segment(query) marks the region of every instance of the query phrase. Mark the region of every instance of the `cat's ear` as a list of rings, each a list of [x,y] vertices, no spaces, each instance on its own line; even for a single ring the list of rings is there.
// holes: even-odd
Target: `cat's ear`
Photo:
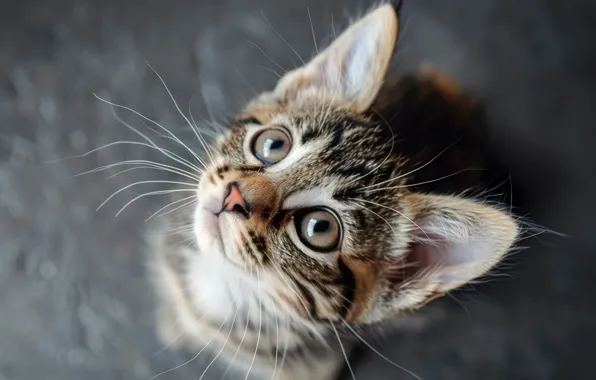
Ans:
[[[379,277],[380,295],[376,302],[377,318],[383,318],[382,314],[392,314],[402,310],[416,308],[435,298],[467,283],[483,275],[502,259],[514,243],[518,235],[518,228],[514,219],[505,212],[494,207],[457,197],[411,194],[404,197],[404,210],[409,214],[410,224],[407,233],[410,244],[406,252],[402,252],[394,258],[388,258],[385,268]]]
[[[358,112],[366,111],[374,101],[380,89],[395,47],[398,31],[398,18],[393,6],[388,4],[380,7],[365,16],[350,27],[337,38],[333,43],[304,66],[286,74],[279,82],[275,90],[275,94],[286,101],[291,101],[304,94],[323,93],[334,98],[339,101],[345,101]]]

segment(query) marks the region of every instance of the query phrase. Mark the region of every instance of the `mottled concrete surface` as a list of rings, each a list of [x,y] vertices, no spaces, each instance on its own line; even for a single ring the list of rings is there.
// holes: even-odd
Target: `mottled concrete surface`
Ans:
[[[96,99],[94,93],[127,105],[163,123],[196,145],[146,60],[162,75],[185,111],[190,100],[195,117],[220,120],[231,113],[252,91],[270,87],[276,78],[271,72],[293,67],[299,60],[266,23],[262,13],[303,57],[315,52],[307,12],[309,6],[320,47],[332,36],[331,19],[339,31],[350,14],[368,7],[364,1],[256,0],[93,1],[89,0],[3,0],[0,9],[0,380],[150,379],[153,375],[187,361],[190,355],[161,349],[152,330],[153,301],[144,272],[142,233],[146,216],[165,204],[161,197],[145,197],[114,219],[117,210],[136,195],[154,188],[140,187],[123,193],[98,212],[94,210],[110,193],[135,180],[168,179],[167,175],[145,171],[129,172],[106,181],[107,173],[71,178],[75,174],[123,159],[159,157],[155,153],[138,146],[118,146],[78,159],[48,165],[45,161],[81,153],[116,140],[139,139],[114,119],[110,108]],[[594,36],[596,32],[596,6],[590,1],[510,0],[414,0],[407,2],[397,68],[404,71],[426,61],[449,72],[488,99],[488,109],[495,127],[493,145],[509,168],[516,186],[527,202],[520,212],[542,225],[569,234],[570,238],[529,239],[523,243],[531,248],[521,253],[504,276],[455,295],[456,301],[445,303],[446,313],[422,329],[371,339],[383,354],[426,379],[594,379],[596,343],[596,239],[594,229],[596,182],[596,94]],[[355,367],[357,379],[413,379],[366,349]],[[210,359],[206,356],[160,377],[164,379],[197,379]],[[119,111],[134,126],[146,128],[140,119]],[[221,368],[215,365],[205,379],[221,379]],[[269,61],[253,44],[260,46],[281,68]]]

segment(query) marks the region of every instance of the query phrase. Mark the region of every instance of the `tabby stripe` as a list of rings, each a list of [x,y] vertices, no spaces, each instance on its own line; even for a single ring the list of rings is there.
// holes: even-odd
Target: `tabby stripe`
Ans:
[[[307,313],[316,320],[318,319],[317,314],[317,308],[314,296],[310,291],[292,275],[286,272],[288,275],[294,282],[298,287],[303,296],[306,300],[308,304],[307,307]]]
[[[341,276],[341,280],[343,284],[343,300],[342,304],[341,309],[342,318],[346,318],[350,310],[355,298],[356,288],[356,280],[354,274],[348,266],[344,262],[341,256],[338,261],[338,264]]]

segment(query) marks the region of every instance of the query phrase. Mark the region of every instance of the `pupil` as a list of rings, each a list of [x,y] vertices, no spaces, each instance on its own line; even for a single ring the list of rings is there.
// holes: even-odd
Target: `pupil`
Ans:
[[[279,139],[274,139],[276,140],[270,140],[270,141],[269,145],[270,149],[275,150],[282,148],[284,144],[283,140]]]
[[[323,220],[317,220],[319,221],[315,221],[313,231],[315,233],[323,233],[329,230],[330,225],[329,221]]]

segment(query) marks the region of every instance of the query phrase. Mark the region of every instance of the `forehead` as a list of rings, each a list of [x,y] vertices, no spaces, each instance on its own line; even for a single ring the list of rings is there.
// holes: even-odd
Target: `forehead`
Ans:
[[[394,142],[392,132],[389,127],[354,114],[349,111],[325,102],[312,102],[290,108],[279,105],[275,107],[268,102],[266,107],[249,107],[220,146],[225,159],[231,160],[238,165],[260,165],[251,155],[251,146],[254,136],[264,129],[280,127],[285,129],[291,134],[292,146],[288,155],[282,161],[262,170],[277,181],[280,186],[293,188],[288,190],[304,189],[333,186],[336,191],[346,191],[387,179],[395,167]]]

